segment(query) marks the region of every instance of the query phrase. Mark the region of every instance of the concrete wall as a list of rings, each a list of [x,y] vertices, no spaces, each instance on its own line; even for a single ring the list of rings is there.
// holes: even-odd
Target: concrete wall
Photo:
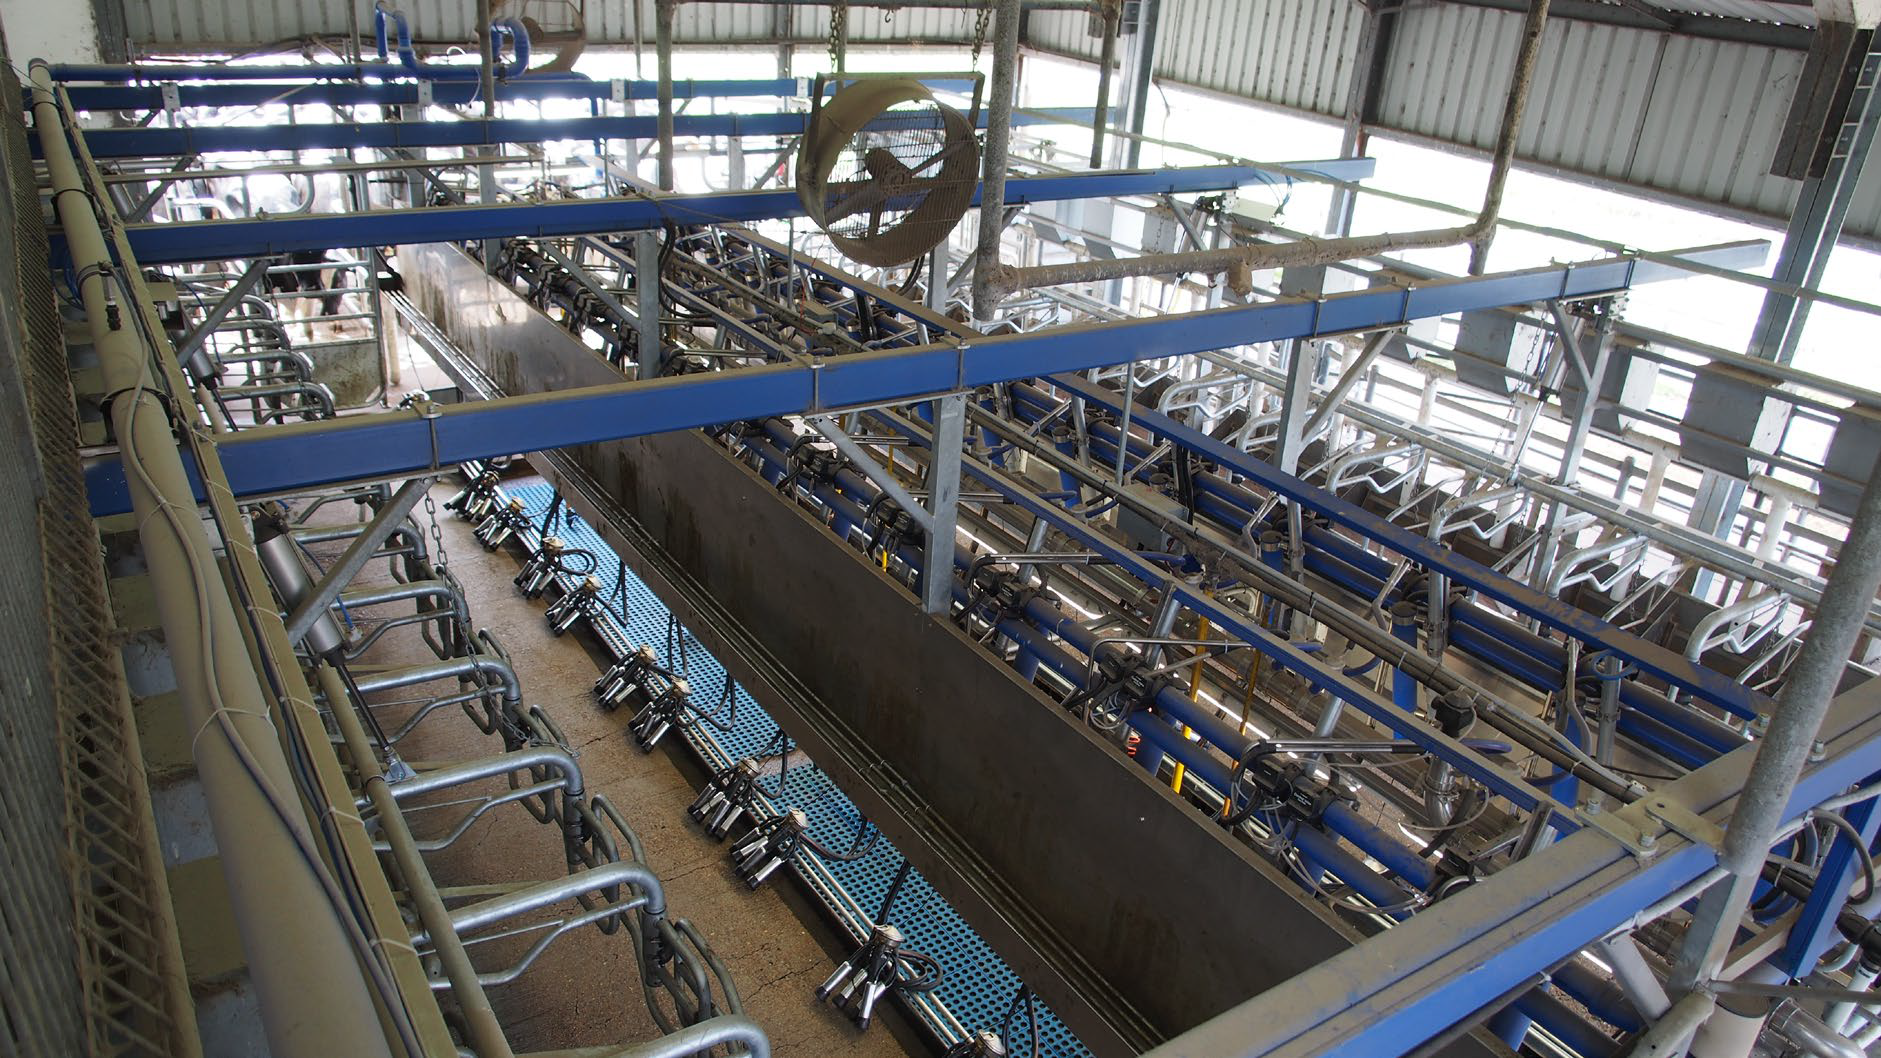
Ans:
[[[8,52],[16,66],[24,69],[32,58],[43,58],[51,61],[93,63],[100,61],[98,31],[91,0],[57,0],[50,2],[27,0],[0,0],[0,26],[4,27]]]

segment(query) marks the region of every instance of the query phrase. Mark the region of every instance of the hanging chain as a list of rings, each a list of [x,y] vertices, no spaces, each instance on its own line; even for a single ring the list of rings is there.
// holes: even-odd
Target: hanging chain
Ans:
[[[424,495],[424,505],[429,523],[429,530],[434,550],[434,568],[448,568],[448,558],[437,515],[436,505],[428,487]]]
[[[991,0],[981,0],[976,17],[971,56],[971,68],[977,71],[981,53],[984,45],[990,18],[992,11]]]
[[[842,73],[844,69],[846,27],[848,15],[848,7],[847,0],[839,0],[831,6],[828,43],[829,60],[833,72]]]

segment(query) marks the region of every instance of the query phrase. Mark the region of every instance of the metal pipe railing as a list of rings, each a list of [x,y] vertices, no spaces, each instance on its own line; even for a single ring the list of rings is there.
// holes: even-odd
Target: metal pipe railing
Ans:
[[[345,749],[375,812],[380,835],[420,922],[432,941],[432,954],[439,960],[478,1058],[510,1058],[513,1053],[459,937],[451,927],[450,911],[439,893],[408,824],[396,802],[341,676],[331,664],[320,664],[317,675]]]
[[[273,712],[197,513],[194,496],[153,371],[154,339],[124,322],[142,318],[136,308],[120,309],[130,292],[113,280],[117,270],[67,138],[67,128],[44,63],[32,68],[34,118],[106,389],[117,394],[110,407],[156,602],[174,666],[197,774],[204,791],[229,897],[272,1054],[286,1058],[342,1053],[391,1058],[383,1024],[373,1017],[332,1018],[332,1012],[375,1010],[373,993],[360,969],[359,927],[335,901],[299,802],[297,787],[273,725]]]
[[[519,681],[509,664],[497,658],[480,654],[407,668],[357,676],[356,684],[362,694],[403,688],[448,678],[493,677],[499,685],[505,700],[520,711],[521,693]]]

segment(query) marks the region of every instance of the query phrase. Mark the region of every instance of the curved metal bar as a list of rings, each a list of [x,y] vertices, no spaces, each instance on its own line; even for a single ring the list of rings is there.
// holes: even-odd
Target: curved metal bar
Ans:
[[[566,790],[571,797],[581,797],[584,791],[580,768],[569,751],[549,746],[530,746],[496,756],[463,762],[432,770],[417,773],[414,777],[391,784],[394,799],[401,803],[410,798],[464,784],[507,775],[526,768],[551,767],[561,771],[562,781],[549,784]]]
[[[492,677],[500,684],[505,702],[520,709],[522,697],[519,680],[509,663],[496,658],[480,654],[431,664],[358,676],[355,682],[362,694],[404,688],[448,678]]]
[[[620,861],[547,881],[452,911],[451,927],[460,936],[469,931],[487,927],[522,914],[593,891],[629,884],[644,894],[640,901],[649,917],[662,918],[665,913],[664,893],[659,880],[644,864]],[[428,946],[432,940],[428,929],[413,934],[414,946]],[[625,911],[626,907],[616,905],[616,910]]]
[[[1730,605],[1716,609],[1697,622],[1692,631],[1685,652],[1688,659],[1697,662],[1701,655],[1713,646],[1724,643],[1740,653],[1755,645],[1775,630],[1790,600],[1788,594],[1772,590],[1750,595]],[[1769,618],[1746,633],[1743,626],[1761,617]]]

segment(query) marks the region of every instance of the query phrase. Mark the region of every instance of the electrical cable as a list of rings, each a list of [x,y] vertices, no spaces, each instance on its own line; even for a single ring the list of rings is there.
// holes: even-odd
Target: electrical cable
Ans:
[[[1844,816],[1833,810],[1819,808],[1809,812],[1811,816],[1829,821],[1848,838],[1859,859],[1863,870],[1865,885],[1862,895],[1858,897],[1851,894],[1847,899],[1849,903],[1860,903],[1872,897],[1876,891],[1876,867],[1872,854],[1868,848],[1868,840]]]

